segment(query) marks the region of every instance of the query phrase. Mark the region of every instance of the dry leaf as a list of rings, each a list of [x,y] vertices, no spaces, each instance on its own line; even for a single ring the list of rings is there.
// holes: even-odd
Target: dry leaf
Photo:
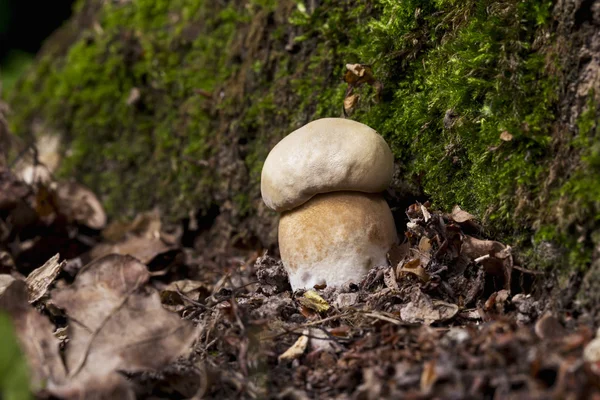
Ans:
[[[370,66],[362,64],[346,64],[347,71],[344,76],[344,80],[350,85],[354,87],[360,86],[361,84],[366,83],[371,84],[375,82],[372,69]]]
[[[449,303],[443,301],[433,300],[423,293],[417,291],[417,298],[406,305],[401,309],[400,314],[403,321],[411,323],[422,323],[428,325],[436,322],[448,320],[454,317],[458,312],[459,308],[457,305]]]
[[[329,310],[330,306],[317,292],[313,290],[309,290],[304,293],[303,297],[299,298],[298,300],[302,306],[314,310],[318,312],[324,312]]]
[[[160,292],[161,301],[165,307],[171,311],[176,312],[180,311],[189,303],[184,300],[181,295],[183,295],[192,300],[202,302],[211,294],[211,289],[207,287],[207,285],[201,282],[189,280],[182,280],[180,281],[176,281],[171,283]]]
[[[427,209],[424,205],[420,205],[421,210],[423,215],[424,221],[427,222],[431,219],[431,215]]]
[[[383,275],[384,282],[387,287],[394,290],[398,290],[399,288],[396,277],[396,273],[394,268],[392,267],[386,269]]]
[[[20,280],[14,280],[4,291],[0,296],[0,311],[6,311],[11,317],[22,348],[27,358],[31,373],[31,382],[32,390],[36,391],[44,387],[46,383],[57,384],[63,383],[66,376],[66,372],[59,351],[59,342],[53,335],[54,328],[48,319],[29,305],[28,299],[29,295],[25,282]]]
[[[420,239],[418,246],[420,252],[426,253],[430,253],[432,247],[430,239],[424,236]]]
[[[146,285],[150,275],[145,266],[130,256],[109,255],[82,268],[71,286],[52,291],[52,300],[55,305],[64,309],[68,317],[72,322],[70,326],[70,340],[65,355],[65,361],[70,372],[68,384],[55,390],[59,392],[84,390],[90,382],[111,382],[111,386],[102,387],[104,391],[113,390],[122,380],[109,377],[117,375],[117,371],[132,372],[157,369],[171,362],[188,351],[195,336],[195,330],[191,324],[163,308],[157,291]]]
[[[513,139],[513,135],[509,132],[505,130],[500,135],[500,139],[503,141],[512,141]]]
[[[433,387],[433,386],[437,380],[436,367],[436,360],[430,360],[424,364],[424,367],[421,376],[420,383],[420,387],[422,392],[429,393]]]
[[[345,113],[350,114],[354,109],[358,103],[360,97],[359,94],[353,93],[345,97],[343,104]]]
[[[420,258],[415,258],[403,264],[401,268],[398,271],[399,274],[403,274],[410,273],[417,276],[419,278],[424,282],[428,282],[430,279],[430,277],[426,270],[422,267],[422,263]]]
[[[57,254],[51,258],[42,266],[34,270],[27,276],[26,281],[29,291],[29,302],[32,303],[43,297],[60,272],[66,264],[66,260],[59,264],[59,254]]]
[[[396,266],[402,261],[410,255],[410,243],[405,241],[402,245],[393,244],[387,256],[389,261],[392,266]]]
[[[117,242],[125,240],[128,235],[136,236],[151,239],[156,239],[161,237],[162,223],[160,217],[160,212],[157,210],[150,211],[138,214],[132,222],[116,221],[110,223],[102,232],[102,237],[108,241],[113,242]]]
[[[90,228],[100,230],[106,225],[107,219],[105,212],[100,202],[92,191],[80,184],[73,182],[65,182],[57,184],[56,195],[60,211],[70,219]]]
[[[294,344],[278,357],[279,362],[284,361],[290,361],[298,358],[303,355],[308,345],[309,341],[308,334],[308,330],[305,330],[302,336],[300,336]]]
[[[460,223],[464,223],[475,219],[475,217],[469,213],[463,210],[457,205],[455,205],[453,209],[451,214],[451,218],[456,222],[460,224]]]
[[[465,256],[471,260],[481,264],[487,273],[502,278],[506,289],[510,288],[510,277],[513,265],[511,251],[511,247],[496,241],[477,239],[471,236],[465,235],[462,240],[461,251],[461,255]]]
[[[112,244],[102,244],[95,247],[90,251],[90,256],[92,260],[100,258],[110,254],[129,255],[136,258],[143,263],[147,264],[159,255],[175,249],[175,246],[168,245],[158,238],[150,238],[144,237],[132,236],[118,243]]]
[[[10,275],[6,274],[1,274],[0,277],[0,297],[4,291],[15,281],[15,278]]]

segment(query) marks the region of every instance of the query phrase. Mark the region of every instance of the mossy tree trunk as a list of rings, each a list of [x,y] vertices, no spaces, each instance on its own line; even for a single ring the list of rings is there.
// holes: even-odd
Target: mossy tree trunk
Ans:
[[[99,192],[112,215],[130,214],[158,205],[171,218],[182,218],[198,211],[213,237],[232,246],[274,246],[276,216],[265,209],[259,197],[260,168],[270,148],[284,135],[317,117],[340,116],[347,85],[342,79],[347,63],[370,64],[380,85],[360,87],[358,104],[350,117],[376,128],[390,142],[397,159],[396,195],[421,194],[431,199],[436,207],[447,209],[457,204],[480,217],[490,232],[518,246],[530,267],[548,266],[583,272],[598,260],[600,241],[600,147],[597,118],[600,90],[600,2],[592,0],[461,0],[305,0],[172,0],[80,0],[72,20],[48,40],[35,65],[9,96],[14,131],[25,136],[51,130],[63,136],[66,144],[62,173],[73,175]]]

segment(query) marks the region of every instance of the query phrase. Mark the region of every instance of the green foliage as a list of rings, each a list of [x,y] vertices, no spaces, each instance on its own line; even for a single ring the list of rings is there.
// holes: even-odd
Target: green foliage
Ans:
[[[0,397],[4,400],[27,400],[32,398],[29,389],[29,376],[28,369],[25,358],[22,353],[14,333],[13,325],[9,317],[5,313],[0,313]]]

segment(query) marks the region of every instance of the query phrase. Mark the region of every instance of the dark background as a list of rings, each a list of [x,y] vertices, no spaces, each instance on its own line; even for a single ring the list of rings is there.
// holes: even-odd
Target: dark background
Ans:
[[[70,16],[74,1],[70,0],[0,0],[0,79],[14,79],[15,75],[19,73],[19,69],[24,68],[40,48],[44,40]]]

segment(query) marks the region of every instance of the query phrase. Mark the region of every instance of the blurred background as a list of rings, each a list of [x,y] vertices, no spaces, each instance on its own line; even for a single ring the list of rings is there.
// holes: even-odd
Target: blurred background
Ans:
[[[70,16],[74,0],[0,0],[0,79],[3,90],[8,90],[23,72],[32,60],[46,38]]]

